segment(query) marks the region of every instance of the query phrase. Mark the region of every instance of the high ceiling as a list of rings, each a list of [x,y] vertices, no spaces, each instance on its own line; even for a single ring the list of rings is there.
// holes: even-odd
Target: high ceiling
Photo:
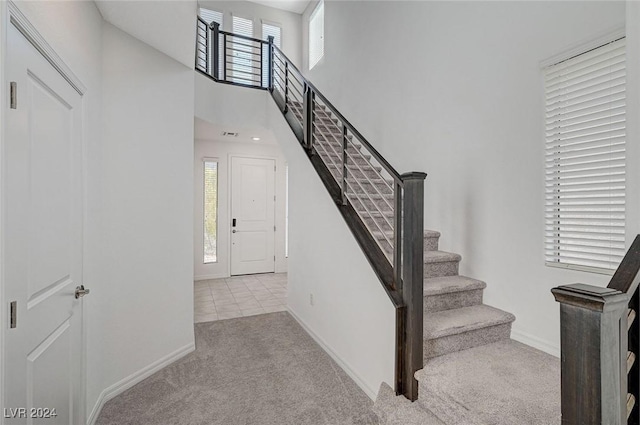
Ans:
[[[293,12],[295,13],[302,14],[311,0],[249,0],[249,1],[270,7]]]
[[[104,19],[108,22],[131,35],[189,67],[194,68],[195,18],[197,11],[197,4],[195,0],[163,1],[121,1],[97,0],[96,3]]]

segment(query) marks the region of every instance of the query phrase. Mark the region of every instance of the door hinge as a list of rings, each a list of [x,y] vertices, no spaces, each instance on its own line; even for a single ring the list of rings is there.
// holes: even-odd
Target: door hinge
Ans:
[[[10,303],[10,327],[11,329],[16,328],[17,324],[17,301],[13,301],[11,302]]]
[[[274,233],[276,230],[276,226],[274,226]]]
[[[10,108],[13,109],[17,109],[17,83],[15,82],[10,82]]]

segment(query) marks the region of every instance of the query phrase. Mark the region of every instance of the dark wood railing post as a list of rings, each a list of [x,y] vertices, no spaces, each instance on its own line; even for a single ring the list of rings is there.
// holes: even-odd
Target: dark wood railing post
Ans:
[[[274,86],[273,82],[274,78],[274,51],[273,47],[274,41],[274,36],[268,36],[268,65],[267,63],[268,71],[268,88],[272,93]]]
[[[402,281],[396,283],[402,295],[404,307],[402,313],[404,317],[397,320],[400,347],[398,353],[402,358],[397,361],[400,368],[399,381],[396,386],[396,391],[414,402],[418,397],[418,383],[414,376],[417,371],[423,368],[423,308],[424,226],[424,181],[427,174],[419,172],[412,172],[401,175],[403,183],[402,210],[394,212],[402,215]]]
[[[627,365],[627,315],[629,296],[615,289],[598,287],[581,284],[572,284],[551,289],[556,299],[560,304],[561,328],[561,381],[562,425],[626,425]]]
[[[211,72],[214,79],[219,80],[219,54],[220,56],[219,47],[219,23],[213,21],[210,26],[213,35],[212,40],[213,54],[212,52],[213,59]],[[210,54],[210,49],[208,49],[206,54]],[[211,62],[208,58],[207,64],[211,64]]]

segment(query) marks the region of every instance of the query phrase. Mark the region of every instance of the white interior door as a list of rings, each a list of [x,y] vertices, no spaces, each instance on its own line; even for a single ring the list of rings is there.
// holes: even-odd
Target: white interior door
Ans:
[[[6,423],[81,424],[84,416],[82,315],[81,300],[74,296],[76,287],[82,284],[82,101],[78,93],[13,25],[9,25],[5,84],[17,83],[15,108],[7,104],[3,185],[4,221],[2,226],[4,250],[3,259],[6,300],[17,302],[16,328],[5,328],[5,378],[4,385]]]
[[[274,272],[275,268],[275,171],[275,160],[237,157],[232,157],[231,166],[231,215],[232,219],[231,236],[231,275]]]

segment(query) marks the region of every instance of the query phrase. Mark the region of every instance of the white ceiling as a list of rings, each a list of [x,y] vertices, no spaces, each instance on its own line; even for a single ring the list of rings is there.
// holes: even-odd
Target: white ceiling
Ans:
[[[248,125],[240,127],[236,126],[223,126],[206,121],[196,117],[194,119],[194,138],[198,140],[208,140],[223,141],[237,143],[249,143],[256,144],[277,145],[277,141],[273,133],[265,127]],[[239,133],[237,137],[221,135],[224,131],[231,132],[235,132]],[[253,141],[252,137],[259,137],[261,141]]]
[[[127,1],[105,0],[96,0],[97,5],[104,19],[108,22],[138,39],[191,68],[194,68],[195,30],[195,17],[197,13],[197,0],[176,0],[170,1],[148,0]]]
[[[311,0],[248,0],[251,2],[274,8],[288,11],[300,14],[302,14]]]

